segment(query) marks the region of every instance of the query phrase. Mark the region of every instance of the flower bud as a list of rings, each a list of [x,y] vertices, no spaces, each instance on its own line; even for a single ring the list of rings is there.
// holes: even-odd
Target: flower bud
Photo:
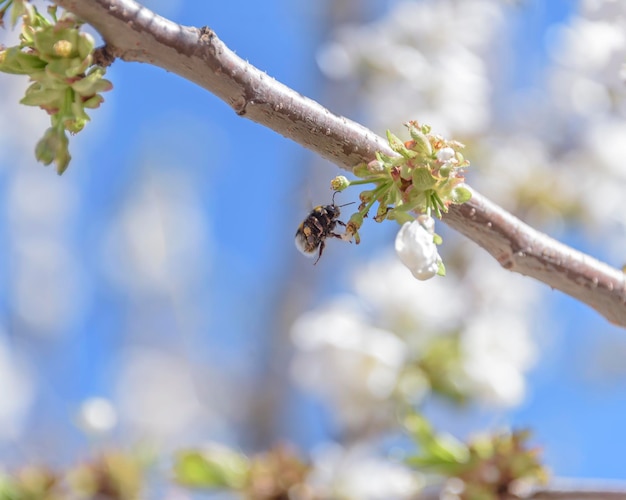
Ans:
[[[385,204],[379,204],[376,215],[375,214],[374,220],[379,223],[386,219],[387,215],[391,209],[391,207],[390,207]]]
[[[373,160],[367,164],[368,171],[374,174],[380,173],[384,172],[385,168],[385,164],[381,160],[377,159]]]
[[[387,138],[389,145],[391,149],[405,158],[411,158],[415,156],[414,152],[407,149],[407,148],[403,142],[389,130],[387,130]]]
[[[36,158],[46,166],[53,162],[57,163],[57,172],[59,175],[63,173],[67,167],[71,158],[68,148],[69,141],[64,131],[54,127],[48,128],[43,137],[38,143],[35,150]]]
[[[357,226],[357,222],[353,221],[354,215],[353,215],[350,220],[346,226],[346,230],[344,235],[341,238],[345,241],[351,241],[353,238],[357,246],[360,242],[360,236],[358,232],[358,228],[362,225],[362,216],[361,221]]]
[[[454,158],[455,158],[455,150],[450,147],[444,147],[437,152],[436,156],[438,161],[443,164]]]
[[[101,95],[97,94],[83,102],[83,107],[89,109],[95,109],[99,107],[102,102],[104,102],[104,98]]]
[[[422,216],[417,220],[403,225],[397,235],[395,242],[396,253],[403,264],[410,270],[414,277],[420,280],[426,280],[431,278],[437,274],[440,268],[441,259],[437,251],[437,248],[433,240],[434,224],[434,220],[428,216]]]
[[[72,134],[76,134],[80,132],[85,126],[87,122],[86,118],[78,117],[73,117],[73,118],[65,120],[63,123],[65,129]]]
[[[409,132],[414,142],[412,149],[425,155],[426,156],[430,156],[432,153],[432,147],[430,142],[427,136],[422,131],[415,127],[414,123],[409,122],[408,126]]]
[[[338,176],[331,180],[331,189],[334,191],[342,191],[348,187],[350,186],[350,181],[344,176]]]
[[[371,203],[374,199],[376,192],[373,190],[364,190],[359,194],[359,198],[362,203],[365,204]]]

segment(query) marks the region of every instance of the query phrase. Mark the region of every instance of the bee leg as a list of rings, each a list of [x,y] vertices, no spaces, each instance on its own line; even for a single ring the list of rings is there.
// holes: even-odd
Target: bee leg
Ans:
[[[350,240],[346,239],[346,235],[344,233],[343,235],[335,233],[330,233],[329,237],[330,236],[332,236],[336,238],[340,239],[344,241],[349,241],[347,242],[352,243],[352,240]]]
[[[325,247],[325,241],[322,240],[320,243],[319,251],[318,256],[314,263],[314,265],[316,265],[320,259],[322,255],[323,251]]]
[[[321,234],[324,232],[324,228],[319,221],[315,218],[313,218],[311,222],[315,227],[318,231],[320,235]]]
[[[343,221],[339,220],[337,220],[336,223],[342,225],[340,226],[346,227],[346,225]]]

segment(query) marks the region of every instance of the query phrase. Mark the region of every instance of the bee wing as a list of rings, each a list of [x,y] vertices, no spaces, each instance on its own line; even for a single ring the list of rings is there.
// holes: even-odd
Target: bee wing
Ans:
[[[317,250],[317,247],[312,248],[303,232],[299,229],[295,237],[295,245],[298,250],[304,255],[308,257],[314,257]]]

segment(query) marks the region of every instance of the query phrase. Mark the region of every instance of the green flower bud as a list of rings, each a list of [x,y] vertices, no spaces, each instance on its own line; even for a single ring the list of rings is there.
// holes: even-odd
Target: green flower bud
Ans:
[[[365,178],[370,176],[371,174],[366,164],[363,163],[358,165],[353,168],[352,173],[356,176],[360,178]]]
[[[76,117],[74,118],[65,120],[63,124],[65,129],[72,134],[76,134],[82,130],[88,121],[88,118],[86,119],[82,117]]]
[[[344,237],[342,239],[349,241],[354,240],[356,244],[360,244],[360,236],[358,230],[361,226],[363,222],[363,217],[358,213],[354,213],[351,217],[349,222],[347,223]]]
[[[373,190],[364,190],[359,194],[359,198],[362,203],[364,204],[368,204],[372,202],[375,198],[375,191]]]
[[[355,212],[357,213],[352,214],[349,220],[349,223],[354,225],[356,228],[360,228],[362,225],[364,220],[364,216],[359,212]]]
[[[464,186],[460,185],[452,189],[450,194],[450,198],[453,204],[462,204],[470,200],[472,196],[471,191]]]
[[[393,220],[397,221],[401,225],[407,222],[411,222],[415,219],[414,215],[410,213],[402,207],[390,209],[386,215],[387,220]]]
[[[54,47],[55,43],[65,38],[59,35],[60,33],[52,29],[48,28],[46,29],[35,29],[32,33],[32,44],[34,49],[44,58],[50,60],[55,57],[59,57],[55,53]]]
[[[402,156],[407,159],[412,158],[416,156],[414,152],[409,150],[402,141],[389,130],[387,130],[387,138],[389,145],[393,151],[397,152]]]
[[[432,146],[428,138],[422,131],[417,129],[410,121],[408,125],[409,132],[414,142],[413,148],[412,149],[426,156],[432,156]]]
[[[29,25],[34,24],[36,19],[35,8],[29,2],[21,1],[15,1],[10,5],[12,6],[10,24],[14,28],[18,20],[24,16],[25,20],[24,22]]]
[[[89,96],[111,90],[113,87],[112,83],[108,80],[102,78],[105,72],[104,68],[98,67],[88,73],[88,75],[75,81],[71,85],[72,89],[82,96]]]
[[[378,174],[384,172],[385,170],[385,166],[384,162],[379,159],[375,159],[377,160],[373,160],[367,164],[367,167],[368,171],[374,174]]]
[[[85,111],[84,104],[81,97],[77,95],[74,95],[74,100],[71,104],[71,111],[69,115],[64,118],[67,119],[73,119],[78,120],[89,121],[89,117]]]
[[[376,215],[374,218],[375,221],[380,223],[381,222],[387,218],[387,214],[391,209],[392,208],[384,204],[379,204]]]
[[[350,186],[350,181],[344,176],[338,176],[331,180],[331,189],[334,191],[342,191],[348,187]]]
[[[50,127],[45,133],[43,137],[36,146],[35,152],[37,160],[41,162],[46,166],[53,162],[57,163],[57,173],[60,175],[65,171],[71,158],[68,148],[69,142],[65,132],[55,127]]]
[[[0,72],[28,75],[32,83],[28,88],[21,102],[26,105],[37,106],[48,112],[52,125],[36,145],[36,158],[45,164],[56,163],[59,175],[67,168],[70,160],[66,130],[74,134],[82,130],[89,118],[85,110],[98,107],[104,99],[98,94],[112,88],[112,83],[103,78],[104,68],[91,68],[93,61],[94,38],[87,34],[81,34],[79,29],[82,24],[73,14],[65,13],[57,18],[57,6],[48,7],[49,18],[43,16],[26,0],[0,0],[0,25],[4,16],[10,7],[14,23],[20,16],[23,21],[20,38],[20,45],[7,49],[0,47]]]
[[[102,102],[104,102],[104,98],[101,96],[97,94],[83,102],[83,107],[89,109],[95,109],[99,107]]]
[[[464,158],[463,154],[458,151],[456,151],[456,158],[458,162],[457,168],[458,167],[465,167],[469,166],[469,161]]]

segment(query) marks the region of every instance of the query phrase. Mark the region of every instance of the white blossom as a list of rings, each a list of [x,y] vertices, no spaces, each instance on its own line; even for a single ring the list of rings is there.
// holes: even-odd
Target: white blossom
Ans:
[[[407,346],[394,334],[371,324],[358,310],[350,300],[336,300],[332,305],[324,309],[304,314],[294,323],[291,334],[297,350],[292,366],[292,373],[295,381],[301,386],[319,395],[332,406],[339,423],[352,428],[375,422],[386,423],[393,415],[390,397],[396,385],[399,373],[404,364]]]
[[[393,394],[418,402],[429,394],[429,387],[421,382],[411,386],[411,394],[403,390],[407,368],[441,335],[458,331],[461,351],[459,387],[463,394],[477,402],[500,406],[512,406],[521,402],[526,390],[525,375],[535,360],[536,349],[531,332],[533,318],[538,318],[537,302],[540,286],[525,278],[503,272],[497,264],[468,244],[459,249],[475,265],[465,273],[463,280],[451,273],[444,279],[423,283],[410,276],[398,260],[389,255],[373,260],[355,275],[353,298],[339,297],[323,308],[303,315],[294,326],[292,334],[297,351],[294,373],[301,386],[321,396],[334,407],[340,421],[354,426],[369,421],[383,422],[393,402],[388,400],[392,384],[396,384]],[[373,393],[366,380],[379,380],[378,391]],[[382,349],[381,344],[395,345],[399,342],[402,347]],[[368,349],[359,339],[371,336]]]
[[[405,223],[401,228],[396,237],[395,244],[396,253],[403,264],[410,270],[414,277],[420,280],[426,280],[431,278],[437,274],[441,262],[441,258],[438,253],[437,248],[433,240],[433,236],[434,220],[430,217],[422,216],[415,221]]]
[[[372,260],[361,268],[355,274],[353,282],[354,294],[367,304],[374,321],[399,334],[414,346],[419,346],[428,341],[433,332],[454,330],[458,327],[460,319],[471,315],[471,303],[463,298],[463,289],[457,275],[450,273],[445,279],[423,282],[415,279],[406,272],[406,268],[393,253],[389,253]]]
[[[313,451],[313,469],[306,481],[315,493],[317,498],[340,498],[346,500],[398,500],[414,498],[424,484],[419,474],[402,464],[377,456],[370,450],[363,446],[346,449],[336,443],[329,443]]]
[[[427,0],[422,2],[404,1],[397,2],[386,17],[368,25],[340,27],[334,39],[319,51],[318,60],[319,68],[330,78],[360,77],[366,79],[363,89],[366,98],[364,105],[374,131],[417,118],[430,124],[444,135],[474,133],[485,128],[489,123],[491,110],[489,104],[491,90],[490,77],[484,58],[494,56],[494,41],[503,35],[500,31],[504,25],[503,7],[498,2],[479,0],[468,0],[461,2],[438,0]]]
[[[455,152],[453,148],[449,147],[444,147],[438,151],[436,156],[438,161],[445,164],[445,163],[454,158],[455,158]]]
[[[182,435],[185,430],[192,428],[202,418],[206,418],[199,400],[189,364],[182,358],[173,353],[164,352],[154,349],[133,348],[126,351],[119,361],[116,399],[120,423],[152,438],[169,438]]]
[[[482,402],[499,406],[515,406],[521,403],[525,394],[525,381],[524,374],[535,362],[535,351],[533,343],[529,341],[528,333],[522,317],[493,312],[472,319],[463,332],[461,338],[462,360],[463,371],[466,376],[463,381],[469,392],[480,395]]]
[[[92,397],[86,399],[81,405],[79,411],[77,420],[80,427],[86,432],[92,434],[105,434],[111,431],[117,425],[118,419],[117,412],[111,401],[105,398],[99,397]]]

